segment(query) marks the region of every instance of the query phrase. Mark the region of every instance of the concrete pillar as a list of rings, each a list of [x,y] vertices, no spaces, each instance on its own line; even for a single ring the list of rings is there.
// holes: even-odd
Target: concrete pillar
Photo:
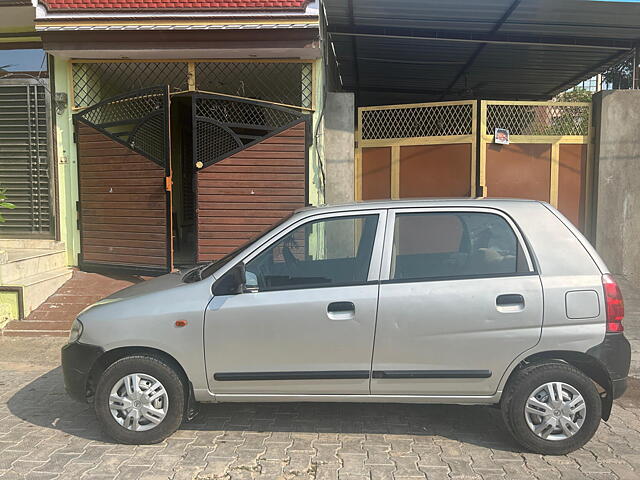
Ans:
[[[595,246],[613,273],[623,275],[640,288],[640,91],[634,90],[601,91],[593,96],[594,106],[596,189],[597,200],[596,207]]]
[[[334,204],[354,201],[354,128],[355,124],[354,101],[354,93],[328,92],[326,98],[324,117],[324,136],[323,140],[325,175],[325,200],[327,204]]]

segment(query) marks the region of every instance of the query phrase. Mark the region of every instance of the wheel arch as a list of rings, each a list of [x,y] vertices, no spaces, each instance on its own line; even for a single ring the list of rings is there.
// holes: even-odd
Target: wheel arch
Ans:
[[[530,365],[535,364],[559,362],[569,364],[576,368],[590,378],[605,391],[600,394],[602,402],[602,419],[606,421],[610,416],[613,400],[613,384],[609,374],[603,364],[597,358],[582,352],[574,351],[554,350],[534,353],[528,356],[520,362],[516,366],[510,373],[505,385],[505,389],[516,373],[523,368]]]
[[[165,362],[174,369],[185,385],[185,389],[188,393],[189,397],[192,397],[193,387],[185,370],[175,357],[166,352],[156,348],[137,346],[126,346],[105,351],[101,356],[96,359],[90,370],[87,378],[86,393],[87,399],[92,399],[95,392],[95,387],[102,373],[112,364],[120,359],[135,355],[147,355],[161,360]]]

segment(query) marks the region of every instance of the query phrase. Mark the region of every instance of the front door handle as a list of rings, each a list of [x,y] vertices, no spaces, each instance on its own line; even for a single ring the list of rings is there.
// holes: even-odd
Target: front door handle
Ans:
[[[525,302],[524,297],[520,294],[505,294],[499,295],[496,299],[496,308],[501,312],[505,312],[505,313],[522,311],[525,306]]]
[[[513,305],[518,304],[524,304],[524,297],[519,294],[505,294],[499,295],[496,299],[496,305],[501,306]]]
[[[352,320],[355,316],[355,306],[353,302],[333,302],[328,305],[327,310],[327,315],[329,319],[339,321],[348,320]]]

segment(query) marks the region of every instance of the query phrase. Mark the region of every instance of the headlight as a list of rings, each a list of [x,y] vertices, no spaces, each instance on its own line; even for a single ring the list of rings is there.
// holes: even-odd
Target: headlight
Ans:
[[[83,324],[77,319],[76,318],[72,324],[69,337],[69,343],[71,343],[77,341],[81,337],[83,330]]]

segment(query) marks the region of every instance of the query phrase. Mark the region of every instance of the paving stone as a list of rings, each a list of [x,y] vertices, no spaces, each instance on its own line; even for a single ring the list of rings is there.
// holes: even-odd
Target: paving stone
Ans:
[[[34,471],[39,472],[62,473],[66,465],[71,461],[81,455],[80,454],[72,453],[60,453],[56,452],[50,456],[48,461],[43,464],[35,469]]]

